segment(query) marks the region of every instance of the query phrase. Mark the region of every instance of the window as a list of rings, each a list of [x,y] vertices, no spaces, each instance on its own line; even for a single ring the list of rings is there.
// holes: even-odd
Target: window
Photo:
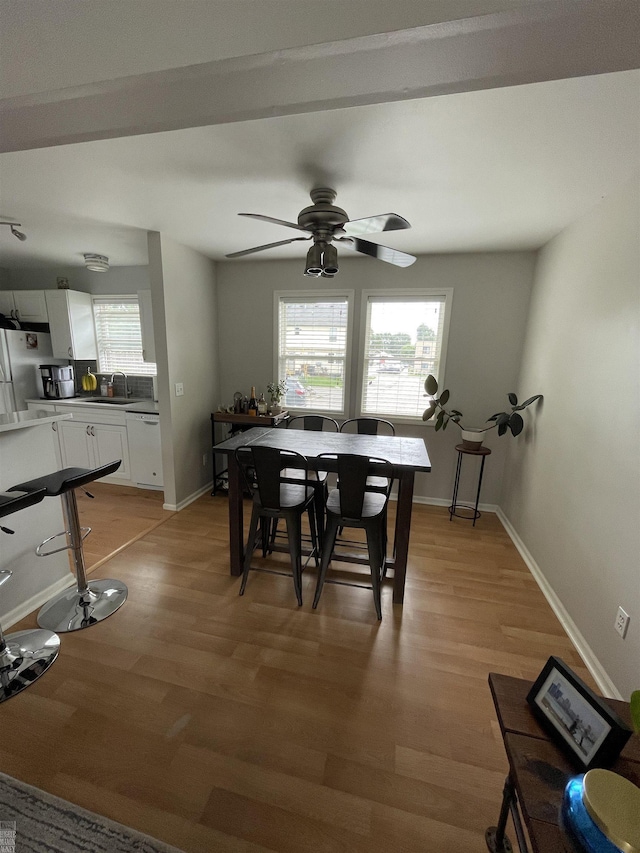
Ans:
[[[93,297],[93,309],[98,351],[98,371],[106,373],[121,370],[128,374],[149,375],[156,375],[156,364],[143,361],[139,305],[137,296],[111,296],[107,297]]]
[[[311,295],[275,293],[278,350],[277,355],[277,378],[286,378],[288,388],[283,403],[286,408],[295,409],[305,408],[338,413],[345,412],[345,383],[350,334],[350,293],[330,294],[325,292],[321,295]]]
[[[363,293],[363,313],[364,345],[362,368],[361,414],[366,415],[413,419],[421,417],[425,407],[424,381],[429,372],[441,380],[444,368],[451,291],[399,291],[388,292],[372,291]]]

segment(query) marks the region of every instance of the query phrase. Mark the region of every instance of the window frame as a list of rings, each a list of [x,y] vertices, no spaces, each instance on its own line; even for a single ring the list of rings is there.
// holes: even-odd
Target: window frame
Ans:
[[[421,416],[410,416],[371,412],[363,412],[364,368],[367,337],[367,320],[370,297],[400,301],[404,298],[415,301],[428,301],[434,297],[439,297],[444,303],[444,319],[442,333],[441,354],[438,371],[436,378],[440,387],[444,387],[444,382],[454,288],[379,288],[361,290],[360,337],[358,357],[355,407],[358,417],[379,417],[399,423],[426,425]],[[433,427],[435,422],[432,417],[426,424]]]
[[[344,363],[343,405],[341,410],[331,410],[311,408],[298,408],[288,407],[287,410],[297,414],[305,414],[324,413],[336,418],[346,418],[350,407],[351,393],[351,374],[353,339],[354,309],[354,290],[349,289],[324,290],[317,292],[309,290],[280,290],[274,291],[274,324],[273,328],[274,342],[274,354],[273,367],[274,381],[279,380],[280,360],[279,344],[280,340],[280,305],[282,299],[297,302],[318,302],[325,301],[329,302],[339,299],[345,299],[347,306],[346,341]]]
[[[100,352],[97,315],[95,309],[96,303],[103,302],[135,302],[138,306],[141,343],[142,345],[142,326],[140,308],[140,300],[137,293],[105,294],[96,293],[91,295],[92,314],[97,350],[97,372],[104,374],[114,372],[110,369],[105,369],[100,362]],[[157,362],[146,362],[149,366],[153,365],[155,369],[152,371],[141,373],[129,370],[123,371],[122,368],[116,368],[115,371],[125,372],[127,376],[157,377]]]

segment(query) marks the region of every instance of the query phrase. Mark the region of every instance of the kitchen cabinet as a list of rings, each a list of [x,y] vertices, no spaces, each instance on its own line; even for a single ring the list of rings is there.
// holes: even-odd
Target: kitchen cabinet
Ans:
[[[26,323],[49,323],[49,318],[47,304],[44,290],[26,290],[22,291],[0,291],[0,313]]]
[[[27,411],[36,411],[43,412],[49,415],[56,414],[56,407],[54,403],[38,402],[29,402],[27,405]],[[63,467],[62,462],[62,458],[60,449],[59,434],[59,422],[55,422],[50,425],[51,429],[55,434],[54,441],[54,448],[57,465],[59,469]]]
[[[0,312],[7,317],[14,317],[13,313],[15,309],[15,305],[12,291],[0,291]]]
[[[49,413],[71,413],[74,419],[57,422],[51,425],[58,437],[59,455],[58,459],[59,467],[73,467],[94,468],[121,458],[122,462],[117,472],[105,480],[122,481],[131,479],[129,449],[125,416],[125,412],[104,412],[98,408],[80,407],[76,405],[53,404],[48,402],[33,401],[26,404],[29,411],[41,411]]]
[[[156,359],[155,343],[153,322],[152,309],[151,290],[138,291],[138,296],[143,354],[143,361],[155,363]]]
[[[121,466],[112,477],[118,480],[130,480],[130,470],[128,444],[126,427],[113,424],[87,423],[81,421],[71,420],[60,422],[58,432],[63,467],[72,467],[95,468],[118,459],[122,460]]]
[[[90,294],[69,290],[45,291],[49,319],[53,356],[57,358],[65,358],[79,360],[90,360],[97,359],[97,348],[91,298]]]

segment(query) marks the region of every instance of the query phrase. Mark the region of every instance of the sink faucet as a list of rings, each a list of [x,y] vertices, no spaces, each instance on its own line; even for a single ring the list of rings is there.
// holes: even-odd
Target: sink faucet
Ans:
[[[124,395],[126,399],[131,395],[128,386],[128,379],[126,374],[122,371],[116,371],[111,374],[110,382],[113,383],[114,377],[117,374],[121,374],[124,378]]]

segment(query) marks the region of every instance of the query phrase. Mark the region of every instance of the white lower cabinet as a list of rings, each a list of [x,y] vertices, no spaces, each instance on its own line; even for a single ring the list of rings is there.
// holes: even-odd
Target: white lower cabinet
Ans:
[[[129,453],[126,426],[111,424],[99,424],[73,420],[59,422],[58,429],[63,467],[82,467],[95,468],[118,459],[122,460],[120,468],[111,476],[117,480],[130,479]]]
[[[72,421],[58,422],[58,430],[63,467],[74,467],[91,468],[95,467],[92,451],[91,438],[89,431],[89,425]]]
[[[56,414],[56,404],[43,402],[41,403],[35,403],[29,402],[27,405],[27,411],[39,411],[48,414]],[[59,422],[55,422],[50,425],[52,430],[56,434],[56,438],[54,441],[54,450],[57,464],[59,469],[63,467],[59,439]]]

